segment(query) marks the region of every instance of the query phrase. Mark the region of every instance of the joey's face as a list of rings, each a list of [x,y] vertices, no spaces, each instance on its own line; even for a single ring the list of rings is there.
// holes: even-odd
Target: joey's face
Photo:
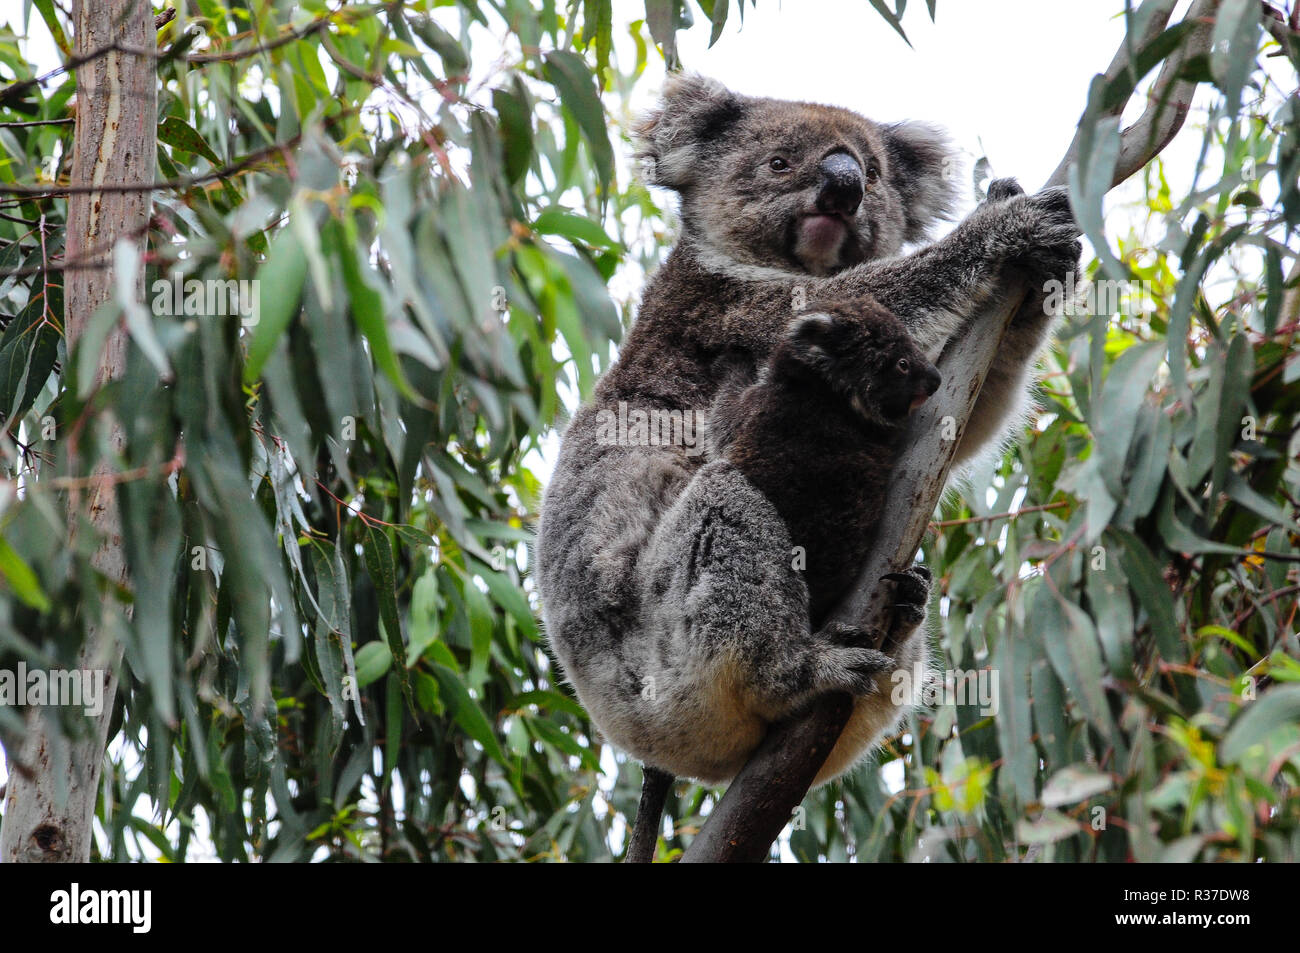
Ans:
[[[882,125],[839,107],[739,96],[713,81],[689,75],[670,81],[661,107],[637,125],[643,168],[652,183],[671,187],[681,194],[684,238],[699,251],[705,263],[723,268],[763,267],[795,274],[827,275],[863,261],[896,253],[904,243],[921,239],[932,222],[948,214],[953,203],[952,171],[946,139],[932,128],[918,124]]]
[[[942,381],[939,372],[912,343],[909,338],[895,343],[880,355],[878,375],[872,386],[874,402],[879,406],[881,415],[889,422],[900,422],[923,404],[935,393]]]
[[[855,306],[839,306],[797,319],[787,335],[792,356],[830,384],[831,388],[844,396],[864,418],[880,423],[899,424],[934,394],[942,381],[939,372],[912,340],[899,320],[877,305],[863,302]]]

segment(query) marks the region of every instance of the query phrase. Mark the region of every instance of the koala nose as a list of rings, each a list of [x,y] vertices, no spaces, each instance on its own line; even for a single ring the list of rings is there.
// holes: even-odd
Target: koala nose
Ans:
[[[923,370],[921,384],[921,389],[927,397],[932,396],[938,389],[942,382],[942,378],[938,370],[931,365],[927,365]]]
[[[816,203],[819,213],[851,215],[859,208],[864,192],[863,175],[860,165],[849,155],[842,152],[835,152],[824,158],[819,165],[821,180]]]

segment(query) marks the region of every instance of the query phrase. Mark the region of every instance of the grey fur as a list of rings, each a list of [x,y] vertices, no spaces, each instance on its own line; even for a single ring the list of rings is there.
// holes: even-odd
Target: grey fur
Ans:
[[[639,315],[615,363],[567,429],[538,525],[537,575],[550,645],[579,698],[609,741],[648,764],[711,784],[730,780],[773,721],[788,716],[822,693],[843,689],[858,696],[850,723],[817,780],[819,784],[842,773],[894,727],[908,707],[890,699],[888,672],[926,661],[923,615],[909,601],[924,601],[925,577],[892,623],[888,657],[830,629],[811,630],[807,587],[791,565],[791,535],[773,506],[725,456],[712,460],[687,447],[611,439],[603,423],[621,406],[708,414],[724,381],[754,380],[802,307],[814,312],[822,301],[876,300],[900,319],[917,346],[933,360],[952,335],[977,332],[967,321],[998,287],[1005,268],[1020,269],[1036,287],[1077,267],[1079,251],[1067,198],[1059,189],[1027,197],[1006,181],[946,238],[900,258],[904,245],[921,240],[955,205],[948,144],[939,131],[920,124],[885,126],[838,108],[739,96],[712,80],[687,75],[669,81],[662,104],[637,127],[646,178],[681,195],[682,232],[676,247],[645,287]],[[966,460],[1022,422],[1028,376],[1053,321],[1037,295],[1014,320],[958,452]],[[839,226],[815,218],[819,161],[834,152],[850,156],[863,172],[863,201]]]

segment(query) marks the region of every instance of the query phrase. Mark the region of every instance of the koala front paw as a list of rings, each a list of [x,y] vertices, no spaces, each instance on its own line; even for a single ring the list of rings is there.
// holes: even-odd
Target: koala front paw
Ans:
[[[1082,249],[1079,230],[1070,206],[1068,190],[1056,186],[1032,195],[1013,196],[1001,209],[1008,218],[1013,233],[1008,250],[1008,263],[1023,270],[1036,286],[1051,280],[1065,282],[1067,275],[1078,270]]]
[[[1024,194],[1024,190],[1015,178],[1001,178],[992,181],[988,188],[984,204],[997,203],[1016,196]]]
[[[892,617],[885,648],[899,643],[924,621],[931,590],[932,574],[924,565],[914,565],[902,572],[885,574],[882,578],[894,584],[894,600]]]

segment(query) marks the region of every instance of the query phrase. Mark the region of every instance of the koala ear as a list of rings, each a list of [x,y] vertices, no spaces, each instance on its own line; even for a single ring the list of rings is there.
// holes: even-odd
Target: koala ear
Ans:
[[[646,183],[681,190],[692,183],[706,143],[720,136],[742,116],[745,100],[716,81],[699,75],[678,73],[670,77],[663,91],[660,104],[634,124],[632,130],[637,146],[636,156]]]
[[[836,322],[833,315],[821,312],[812,312],[797,317],[789,326],[786,333],[792,355],[801,363],[812,368],[822,367],[829,361],[830,355],[826,347]]]
[[[889,167],[889,183],[898,194],[905,217],[904,240],[915,243],[925,239],[932,225],[939,221],[953,218],[958,198],[958,184],[962,177],[958,156],[947,135],[941,128],[925,123],[909,121],[886,126],[884,131]]]

